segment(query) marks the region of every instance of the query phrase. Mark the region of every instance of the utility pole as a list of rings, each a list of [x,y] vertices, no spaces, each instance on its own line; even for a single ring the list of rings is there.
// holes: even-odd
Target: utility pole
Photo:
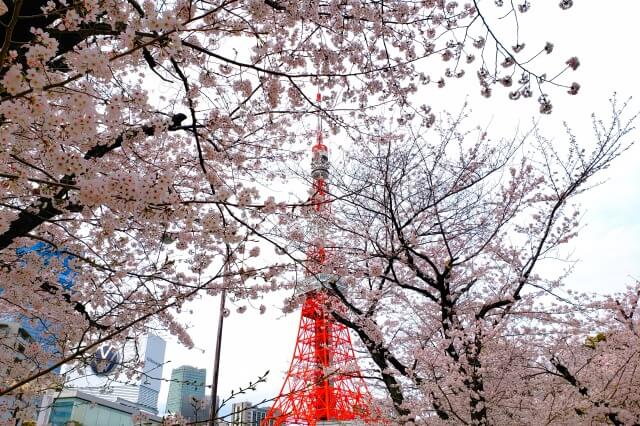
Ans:
[[[225,309],[226,295],[226,288],[224,282],[229,275],[230,248],[227,244],[226,250],[227,254],[225,262],[223,280],[223,287],[220,296],[220,302],[217,333],[216,344],[214,359],[211,399],[209,423],[209,426],[215,426],[217,422],[215,420],[218,416],[216,401],[218,394],[218,383],[222,335]]]
[[[226,294],[226,289],[223,287],[220,297],[221,297],[218,324],[216,344],[214,359],[214,363],[212,385],[210,416],[209,426],[215,426],[216,422],[214,420],[218,415],[216,406],[219,370],[221,347],[223,325],[224,317]]]

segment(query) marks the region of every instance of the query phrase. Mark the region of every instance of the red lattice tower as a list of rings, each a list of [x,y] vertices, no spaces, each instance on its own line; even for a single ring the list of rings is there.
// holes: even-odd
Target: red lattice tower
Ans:
[[[311,234],[312,243],[307,254],[307,277],[297,293],[304,299],[293,358],[280,393],[261,425],[266,426],[292,425],[353,424],[372,424],[372,403],[371,396],[361,375],[355,356],[347,327],[335,320],[328,306],[338,304],[337,300],[328,289],[332,284],[341,287],[339,277],[325,271],[327,262],[325,224],[331,212],[327,188],[329,173],[328,149],[324,144],[320,117],[318,117],[317,141],[312,148],[311,174],[313,182]],[[320,103],[321,97],[319,92],[316,99]]]

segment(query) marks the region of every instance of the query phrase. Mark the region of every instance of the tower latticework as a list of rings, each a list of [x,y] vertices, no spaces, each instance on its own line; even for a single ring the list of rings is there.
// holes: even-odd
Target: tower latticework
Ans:
[[[311,175],[313,183],[313,194],[310,201],[312,211],[310,233],[311,243],[307,253],[307,275],[303,285],[297,292],[304,299],[296,342],[291,364],[279,395],[263,421],[261,426],[343,424],[372,424],[372,399],[360,372],[353,349],[348,328],[334,319],[332,312],[339,303],[329,290],[332,286],[343,287],[338,276],[331,273],[325,224],[331,213],[331,205],[328,193],[329,165],[328,148],[323,142],[322,122],[319,116],[316,143],[312,146]],[[321,97],[319,93],[316,100],[320,103]]]

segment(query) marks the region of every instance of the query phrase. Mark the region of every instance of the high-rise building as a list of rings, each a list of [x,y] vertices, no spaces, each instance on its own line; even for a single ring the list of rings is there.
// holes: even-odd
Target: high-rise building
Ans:
[[[260,426],[262,421],[267,415],[269,408],[265,408],[254,406],[250,402],[244,401],[232,404],[231,426]]]
[[[206,369],[201,369],[194,367],[185,365],[172,370],[171,379],[167,402],[167,412],[174,414],[179,414],[185,418],[193,421],[202,420],[209,417],[210,408],[206,401],[205,395]]]
[[[166,343],[162,338],[152,334],[148,334],[135,341],[129,341],[121,348],[107,343],[97,349],[88,367],[84,373],[76,368],[67,372],[67,382],[66,387],[80,390],[85,393],[94,395],[108,400],[117,402],[155,414],[157,413],[158,398],[162,376]],[[140,364],[141,374],[137,374],[137,378],[127,378],[126,374],[119,374],[122,364]]]

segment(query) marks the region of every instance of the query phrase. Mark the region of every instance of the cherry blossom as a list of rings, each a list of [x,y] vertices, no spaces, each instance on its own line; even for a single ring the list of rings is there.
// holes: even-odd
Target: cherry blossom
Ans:
[[[546,72],[533,54],[504,47],[525,45],[512,34],[499,38],[490,30],[493,2],[395,1],[383,2],[330,0],[326,2],[260,1],[97,1],[33,0],[0,2],[0,280],[0,312],[37,323],[56,325],[47,332],[55,342],[46,349],[29,348],[28,359],[0,380],[0,395],[32,395],[60,384],[52,371],[64,364],[81,369],[101,342],[135,340],[150,327],[167,330],[187,346],[194,345],[178,313],[200,294],[218,295],[224,288],[231,299],[240,300],[294,285],[281,274],[303,261],[295,247],[305,244],[306,231],[296,215],[308,205],[292,206],[265,189],[281,180],[283,164],[298,164],[304,157],[310,115],[321,115],[331,133],[342,132],[361,140],[370,137],[365,129],[378,120],[376,108],[414,106],[425,122],[433,126],[436,117],[418,91],[464,83],[462,76],[477,75],[484,95],[518,91],[523,99],[565,92],[579,86],[554,70]],[[503,197],[518,197],[530,190],[534,178],[522,171]],[[505,90],[505,77],[488,71],[503,62],[524,78]],[[39,243],[58,253],[58,258],[47,260],[36,253],[20,253]],[[254,240],[268,246],[285,258],[276,260],[256,252]],[[69,268],[74,270],[73,286],[66,288],[58,279]],[[513,6],[511,18],[525,26],[525,9]],[[1,352],[0,365],[12,364],[13,353]],[[558,58],[557,68],[578,66],[577,58],[566,64]],[[313,95],[320,89],[326,99],[319,105]],[[494,250],[514,258],[504,246]],[[565,230],[552,238],[566,238]],[[74,259],[70,268],[63,259]]]

